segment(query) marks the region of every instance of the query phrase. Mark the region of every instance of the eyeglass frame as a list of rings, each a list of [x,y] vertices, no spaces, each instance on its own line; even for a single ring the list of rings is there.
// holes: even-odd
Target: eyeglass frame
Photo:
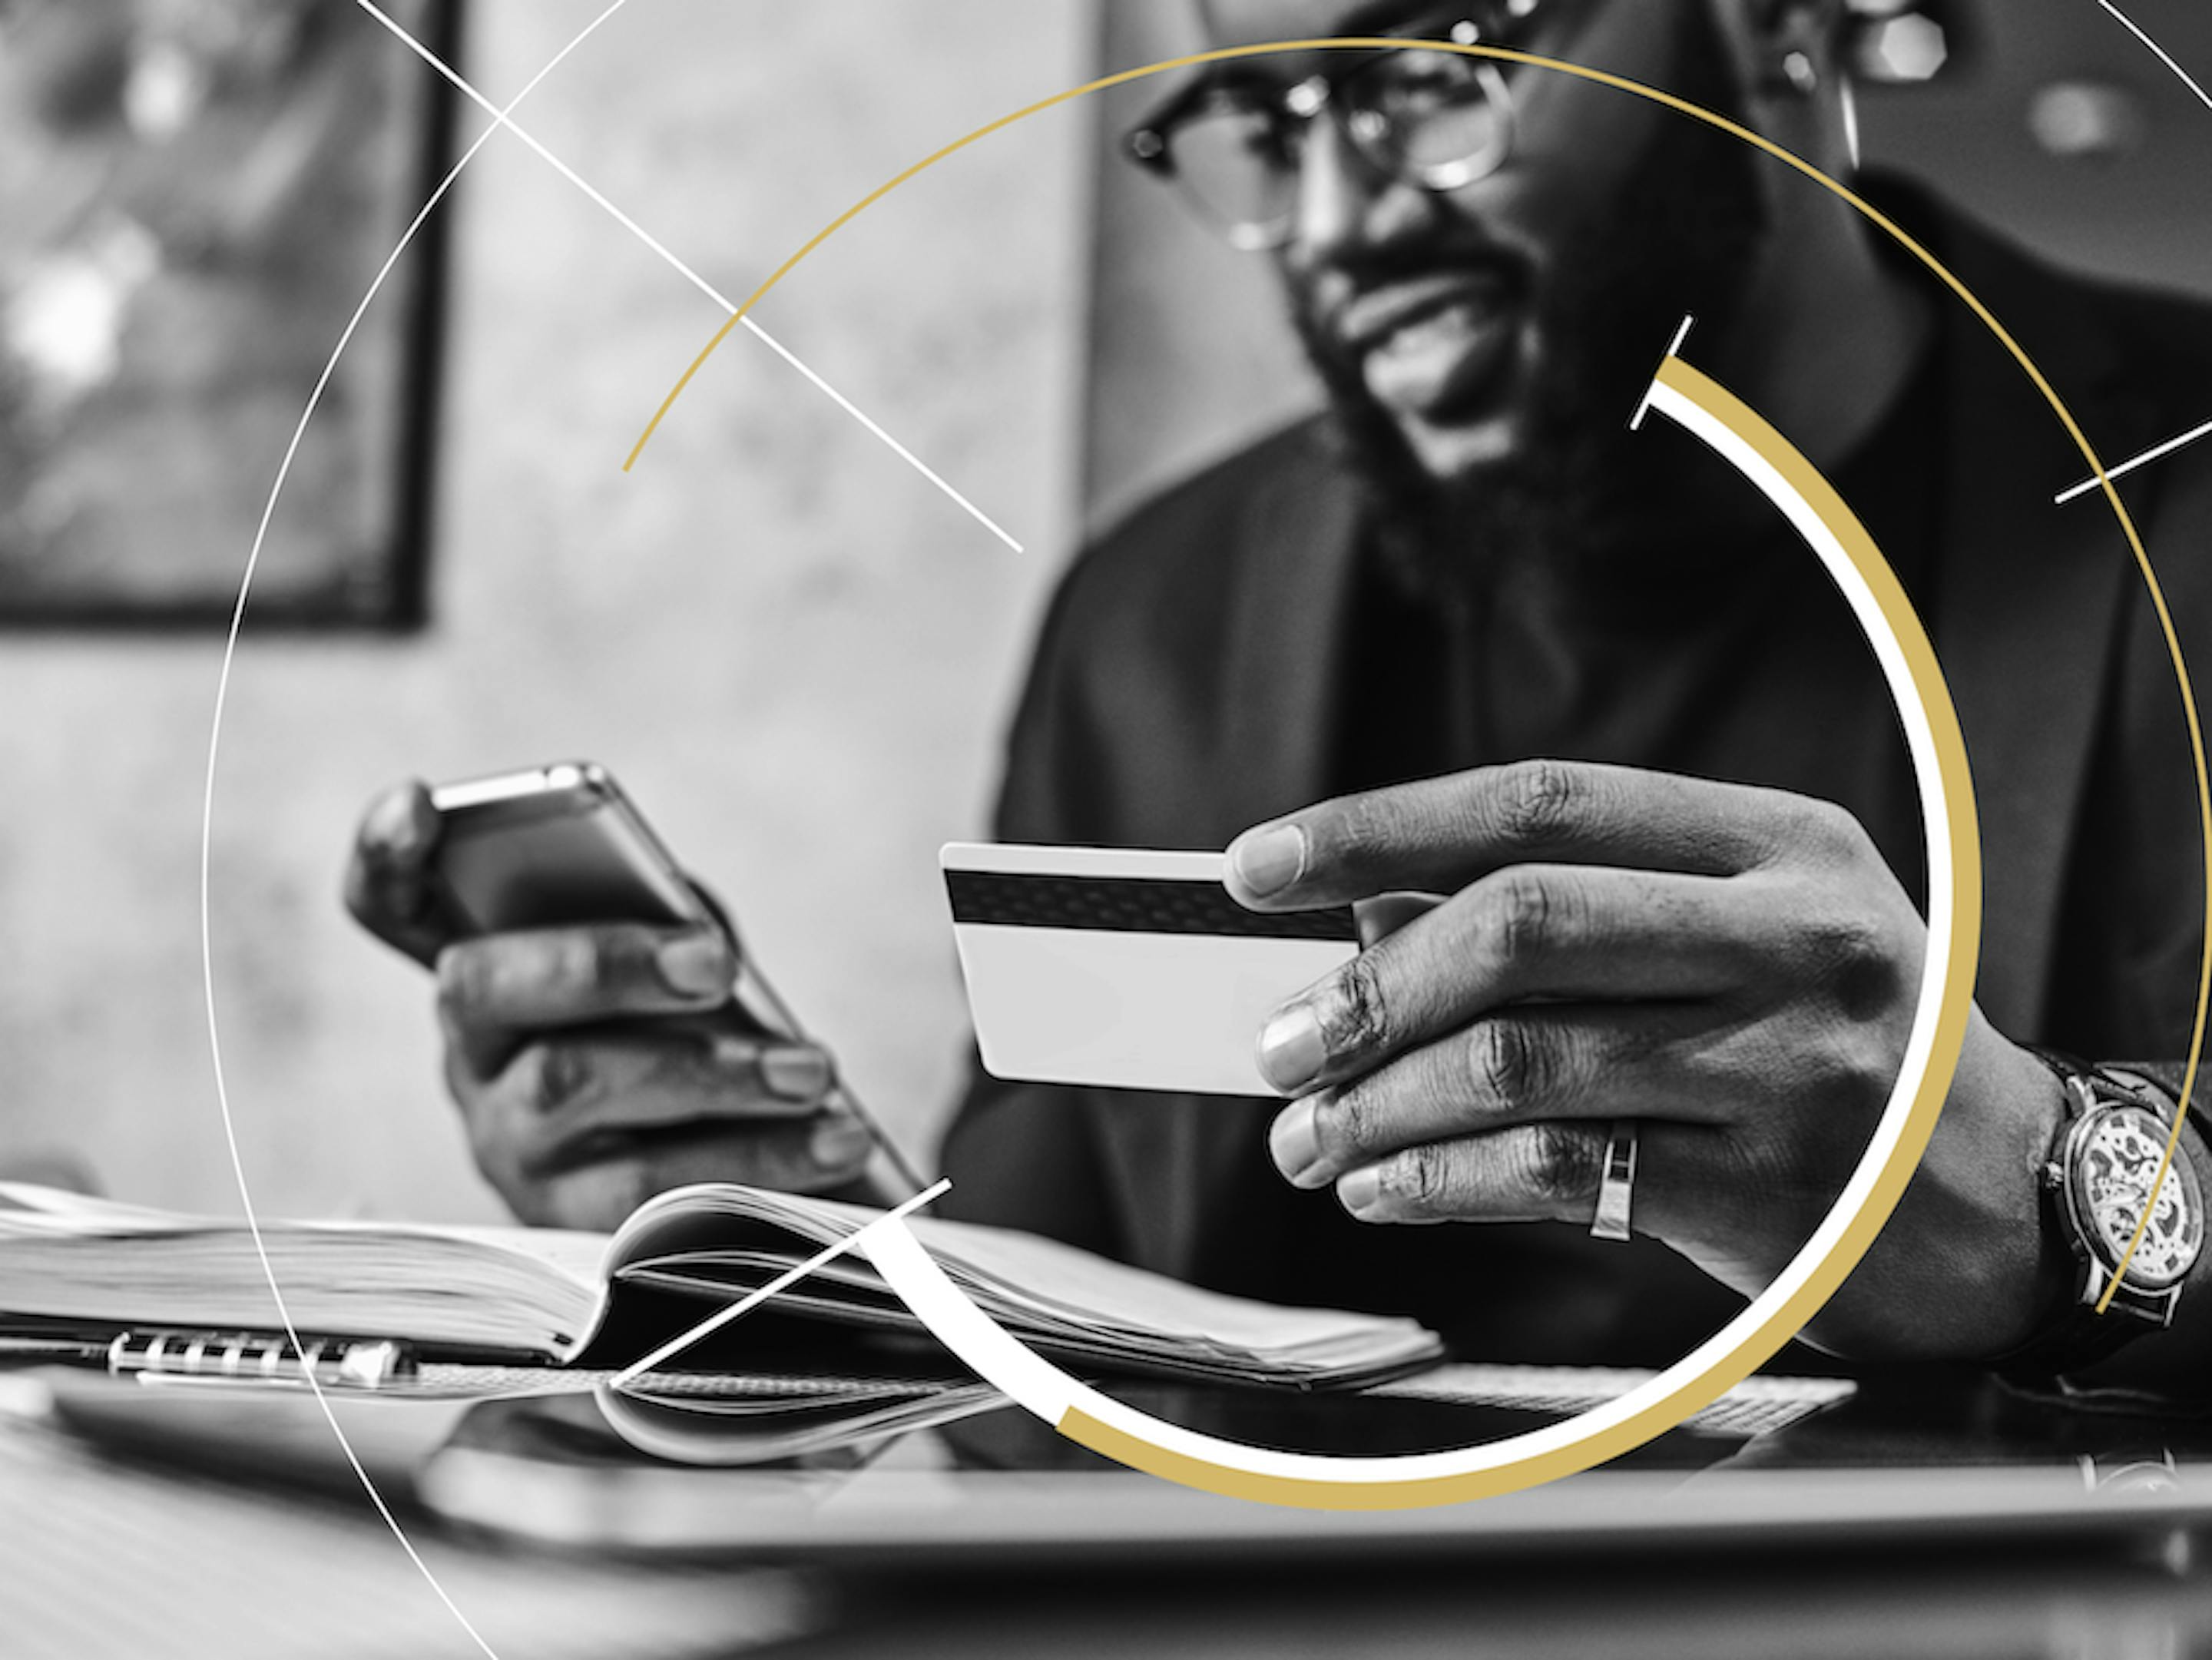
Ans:
[[[1377,149],[1380,141],[1363,137],[1346,118],[1356,111],[1334,97],[1339,88],[1402,53],[1437,51],[1477,44],[1483,37],[1480,21],[1463,15],[1448,25],[1448,40],[1408,36],[1405,46],[1373,48],[1373,54],[1336,73],[1316,71],[1254,108],[1279,132],[1303,131],[1325,114],[1333,119],[1340,134],[1364,161],[1388,177],[1407,180],[1438,193],[1462,188],[1495,173],[1511,155],[1516,134],[1516,109],[1510,84],[1494,61],[1474,59],[1474,81],[1495,117],[1495,137],[1481,151],[1447,161],[1422,166]],[[1233,87],[1208,76],[1193,81],[1126,134],[1122,148],[1127,158],[1150,175],[1178,184],[1171,138],[1176,128],[1186,120],[1188,107]],[[1240,252],[1265,252],[1281,249],[1295,234],[1295,209],[1270,222],[1233,222],[1186,184],[1179,192]],[[1543,0],[1508,0],[1505,9],[1518,21],[1535,13]]]

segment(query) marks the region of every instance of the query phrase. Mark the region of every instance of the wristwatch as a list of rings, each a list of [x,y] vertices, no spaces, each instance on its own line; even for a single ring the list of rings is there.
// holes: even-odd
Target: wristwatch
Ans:
[[[2172,1135],[2172,1105],[2151,1080],[2120,1068],[2095,1067],[2051,1051],[2035,1050],[2065,1084],[2068,1111],[2040,1176],[2046,1222],[2066,1243],[2073,1261],[2067,1298],[2061,1311],[2035,1338],[1993,1363],[2007,1378],[2047,1379],[2079,1371],[2108,1358],[2133,1339],[2171,1324],[2185,1278],[2203,1252],[2206,1228],[2205,1197],[2185,1140],[2178,1146],[2153,1203],[2150,1189]],[[2131,1256],[2127,1256],[2148,1205],[2150,1214]],[[2097,1307],[2112,1292],[2102,1313]]]

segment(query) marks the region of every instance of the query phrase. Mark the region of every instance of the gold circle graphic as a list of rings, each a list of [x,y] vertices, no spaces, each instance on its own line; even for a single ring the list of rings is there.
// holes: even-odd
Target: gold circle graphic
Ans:
[[[1710,377],[1670,354],[1656,376],[1652,404],[1694,431],[1787,512],[1792,503],[1819,526],[1857,579],[1879,625],[1859,614],[1871,643],[1891,645],[1897,665],[1884,671],[1901,706],[1909,696],[1925,723],[1926,753],[1916,747],[1915,769],[1924,784],[1936,775],[1922,804],[1930,840],[1931,897],[1949,899],[1943,927],[1929,947],[1937,998],[1931,1020],[1924,982],[1906,1056],[1925,1043],[1922,1074],[1901,1113],[1894,1088],[1875,1135],[1894,1138],[1869,1178],[1870,1145],[1831,1213],[1778,1278],[1798,1282],[1771,1308],[1761,1309],[1775,1284],[1692,1355],[1616,1403],[1584,1412],[1571,1436],[1559,1425],[1450,1453],[1350,1458],[1275,1452],[1183,1430],[1138,1412],[1069,1378],[997,1326],[939,1269],[914,1234],[891,1218],[863,1244],[893,1290],[960,1359],[1064,1435],[1119,1462],[1192,1487],[1249,1500],[1342,1511],[1411,1508],[1491,1496],[1572,1474],[1640,1445],[1708,1404],[1791,1339],[1854,1268],[1901,1196],[1938,1118],[1966,1033],[1978,949],[1980,850],[1964,741],[1931,644],[1880,550],[1832,487],[1770,423]],[[1812,1256],[1820,1234],[1834,1231],[1826,1252]]]
[[[1978,944],[1980,860],[1964,744],[1931,644],[1887,562],[1834,489],[1770,425],[1723,389],[1701,376],[1696,397],[1725,410],[1724,421],[1797,489],[1849,554],[1901,648],[1936,744],[1949,800],[1964,806],[1944,826],[1952,854],[1956,896],[1941,959],[1943,988],[1934,1052],[1907,1123],[1868,1201],[1798,1292],[1717,1360],[1634,1417],[1554,1450],[1478,1472],[1407,1483],[1336,1483],[1263,1476],[1181,1454],[1071,1411],[1059,1422],[1063,1432],[1121,1462],[1186,1484],[1254,1499],[1334,1508],[1395,1507],[1461,1500],[1535,1485],[1618,1456],[1668,1430],[1741,1379],[1794,1337],[1864,1254],[1900,1195],[1936,1124],[1964,1039]],[[629,472],[703,363],[761,301],[823,241],[898,186],[969,145],[1040,112],[1099,91],[1178,69],[1240,58],[1304,52],[1417,49],[1454,52],[1556,72],[1647,100],[1731,136],[1790,167],[1845,202],[1942,281],[2011,356],[2052,410],[2101,486],[2150,598],[2179,685],[2190,741],[2205,859],[2207,921],[2181,1096],[2154,1189],[2174,1155],[2196,1084],[2212,994],[2212,788],[2197,704],[2169,609],[2139,532],[2098,455],[2069,408],[2017,341],[1960,279],[1893,219],[1811,162],[1729,118],[1650,85],[1600,70],[1509,48],[1385,36],[1352,36],[1281,41],[1199,52],[1103,76],[1012,112],[934,151],[854,204],[781,263],[720,327],[661,402],[623,465]],[[1374,1460],[1339,1459],[1350,1470]],[[1663,372],[1688,367],[1671,359]]]

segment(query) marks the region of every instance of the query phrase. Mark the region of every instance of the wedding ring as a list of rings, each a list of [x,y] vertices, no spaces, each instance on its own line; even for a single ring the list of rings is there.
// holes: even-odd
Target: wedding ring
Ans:
[[[1631,1208],[1638,1156],[1638,1123],[1633,1119],[1617,1119],[1609,1127],[1594,1220],[1589,1231],[1594,1238],[1624,1243],[1631,1238]]]

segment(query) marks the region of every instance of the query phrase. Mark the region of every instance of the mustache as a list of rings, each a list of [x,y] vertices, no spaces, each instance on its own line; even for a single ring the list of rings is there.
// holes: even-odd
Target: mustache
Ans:
[[[1364,252],[1357,258],[1328,260],[1304,271],[1292,267],[1287,272],[1291,307],[1309,350],[1321,350],[1348,368],[1366,348],[1413,317],[1465,298],[1502,306],[1526,305],[1538,288],[1534,262],[1527,255],[1486,239],[1468,240],[1450,246]]]

